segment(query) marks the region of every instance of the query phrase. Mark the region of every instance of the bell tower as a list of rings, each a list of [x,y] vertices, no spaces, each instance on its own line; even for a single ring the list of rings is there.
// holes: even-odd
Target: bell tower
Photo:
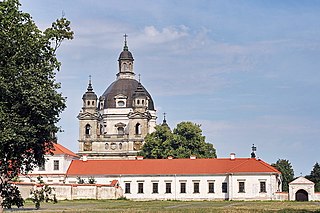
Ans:
[[[91,80],[91,76],[89,76],[89,83],[87,89],[82,98],[83,102],[83,106],[82,109],[77,117],[79,120],[79,155],[89,152],[93,151],[92,144],[96,139],[99,131],[99,122],[98,124],[99,119],[97,105],[97,96],[93,90]]]

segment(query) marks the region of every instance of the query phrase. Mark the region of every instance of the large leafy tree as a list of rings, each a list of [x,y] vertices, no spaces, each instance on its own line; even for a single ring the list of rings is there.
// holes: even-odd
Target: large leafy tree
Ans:
[[[313,169],[310,174],[311,175],[306,176],[306,178],[315,183],[315,190],[316,192],[320,192],[320,166],[318,162],[317,161],[313,167]]]
[[[290,162],[289,161],[289,160],[282,159],[278,159],[278,160],[276,163],[272,164],[271,165],[281,172],[282,176],[282,191],[287,192],[288,192],[289,188],[289,184],[294,178],[294,171]]]
[[[61,94],[56,90],[61,87],[55,81],[55,71],[60,69],[60,64],[56,57],[56,50],[64,39],[73,39],[73,33],[70,28],[70,22],[64,18],[59,19],[54,22],[51,27],[43,31],[38,28],[32,19],[30,15],[19,10],[20,4],[18,0],[5,0],[0,2],[0,119],[0,194],[2,199],[1,204],[9,208],[12,204],[20,206],[22,205],[20,197],[14,196],[18,194],[18,190],[10,185],[10,181],[20,173],[25,173],[31,170],[36,166],[45,162],[44,154],[49,152],[53,147],[51,142],[55,134],[59,129],[56,125],[59,119],[59,114],[65,109],[65,100]]]
[[[166,125],[160,125],[156,126],[156,130],[152,133],[147,135],[145,139],[145,143],[140,153],[138,153],[146,158],[160,159],[165,158],[171,156],[175,158],[189,158],[192,154],[200,158],[216,158],[216,151],[212,144],[205,142],[205,136],[202,135],[202,131],[200,125],[189,122],[180,122],[177,126],[172,132]]]

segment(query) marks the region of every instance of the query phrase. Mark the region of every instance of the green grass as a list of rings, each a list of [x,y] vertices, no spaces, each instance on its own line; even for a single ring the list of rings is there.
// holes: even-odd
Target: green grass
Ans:
[[[284,201],[286,202],[274,201],[142,201],[120,200],[75,200],[71,201],[60,201],[56,204],[48,203],[42,203],[42,204],[39,210],[35,210],[33,203],[30,201],[26,201],[25,206],[20,209],[15,208],[11,210],[7,210],[4,212],[16,212],[27,213],[31,212],[48,213],[74,213],[117,212],[122,212],[129,213],[141,212],[145,213],[150,212],[154,213],[157,212],[175,212],[186,213],[201,212],[205,213],[210,212],[221,212],[225,213],[242,212],[246,212],[262,213],[269,212],[279,212],[283,213],[290,212],[298,213],[311,212],[320,212],[320,202],[292,202]]]

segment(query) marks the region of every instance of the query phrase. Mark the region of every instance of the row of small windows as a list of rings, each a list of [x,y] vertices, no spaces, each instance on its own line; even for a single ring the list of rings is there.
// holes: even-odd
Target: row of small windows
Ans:
[[[95,103],[94,101],[89,102],[91,101],[87,101],[87,105],[90,106],[90,102],[92,106],[93,105],[94,107]]]
[[[121,150],[123,147],[122,143],[119,143],[118,145],[115,143],[110,143],[112,144],[107,143],[105,144],[105,148],[106,150],[110,149],[114,150],[118,148],[119,149]]]
[[[157,182],[153,182],[152,185],[152,193],[155,194],[159,193],[159,183]],[[215,184],[212,180],[212,182],[208,182],[208,193],[215,193]],[[200,182],[193,182],[193,193],[200,193]],[[180,182],[180,193],[182,194],[186,193],[187,182]],[[171,182],[166,182],[165,185],[165,193],[172,193],[172,186]],[[238,184],[239,189],[239,193],[245,193],[245,182],[240,181]],[[144,183],[142,182],[138,182],[138,186],[137,193],[139,194],[144,193]],[[264,181],[260,181],[260,193],[266,193],[266,182]],[[131,182],[126,182],[125,185],[125,193],[130,194],[131,192]],[[221,188],[221,192],[224,193],[228,193],[228,186],[226,182],[223,182]]]
[[[159,193],[159,183],[157,182],[153,182],[152,185],[152,193],[155,194]],[[172,193],[172,183],[170,182],[166,182],[165,185],[165,193]],[[200,183],[198,182],[194,182],[193,185],[193,193],[200,193]],[[187,183],[185,182],[181,182],[180,185],[180,193],[186,193],[186,189]],[[130,192],[131,194],[131,184],[130,182],[126,182],[125,185],[125,193],[129,194]],[[144,193],[144,183],[142,182],[138,182],[138,193]],[[208,193],[214,193],[214,182],[209,182],[208,185]]]
[[[136,135],[140,135],[141,133],[141,124],[139,123],[138,122],[135,126],[135,133]],[[91,136],[91,128],[90,124],[87,124],[85,127],[85,135],[89,136],[90,134]],[[123,135],[124,133],[124,127],[119,127],[117,128],[118,134]],[[100,129],[100,133],[102,133],[102,128],[103,128],[101,124]]]

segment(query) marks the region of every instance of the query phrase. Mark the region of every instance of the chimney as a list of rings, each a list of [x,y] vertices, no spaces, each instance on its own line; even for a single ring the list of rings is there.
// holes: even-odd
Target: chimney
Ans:
[[[85,162],[87,162],[88,158],[87,160],[87,155],[83,155],[82,157],[82,161]]]
[[[143,160],[143,156],[137,156],[136,159],[139,160]]]
[[[172,156],[168,156],[168,159],[171,160],[174,158]]]
[[[196,156],[195,155],[191,155],[190,158],[190,159],[195,160],[196,158]]]
[[[235,160],[235,153],[230,153],[230,158],[231,160]]]

